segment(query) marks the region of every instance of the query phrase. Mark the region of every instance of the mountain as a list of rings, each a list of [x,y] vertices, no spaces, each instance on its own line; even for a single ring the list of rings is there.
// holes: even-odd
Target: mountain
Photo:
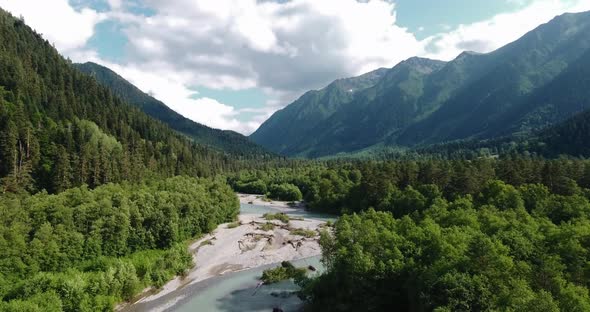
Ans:
[[[538,135],[538,141],[543,143],[540,144],[542,153],[548,156],[556,156],[560,154],[566,154],[575,156],[590,157],[590,111],[588,111],[577,115],[557,125],[544,130]]]
[[[0,9],[0,149],[0,193],[27,191],[32,192],[46,190],[51,193],[56,193],[75,186],[87,185],[92,187],[113,182],[126,181],[137,182],[149,177],[167,177],[176,175],[209,176],[238,166],[238,160],[194,142],[124,101],[94,79],[80,71],[60,55],[52,45],[26,25],[22,19],[17,19]]]
[[[234,131],[222,130],[214,129],[198,123],[184,117],[176,112],[160,101],[143,92],[113,71],[106,67],[90,62],[82,64],[74,64],[79,70],[92,76],[101,84],[105,86],[126,102],[139,108],[150,116],[161,121],[169,126],[173,129],[191,138],[201,144],[210,146],[222,151],[235,155],[248,156],[258,156],[271,155],[265,149],[251,141],[246,137]]]
[[[275,152],[296,156],[317,157],[384,147],[418,147],[458,140],[487,139],[512,135],[525,136],[534,131],[559,122],[590,107],[590,83],[586,74],[590,60],[590,12],[562,15],[528,33],[516,41],[490,53],[484,54],[465,52],[448,63],[420,58],[412,58],[386,70],[379,70],[381,74],[363,89],[352,93],[347,97],[333,97],[331,102],[323,101],[311,103],[305,96],[275,114],[250,136],[254,141]],[[308,130],[296,131],[303,120],[292,112],[303,111],[317,118]],[[278,145],[273,136],[282,133],[299,133]],[[296,120],[289,123],[284,120]]]
[[[357,77],[337,80],[321,90],[315,90],[307,92],[292,104],[277,112],[249,137],[254,141],[277,153],[290,154],[293,147],[305,144],[314,129],[319,126],[328,118],[340,110],[353,100],[355,94],[373,86],[386,74],[387,69],[380,69]]]

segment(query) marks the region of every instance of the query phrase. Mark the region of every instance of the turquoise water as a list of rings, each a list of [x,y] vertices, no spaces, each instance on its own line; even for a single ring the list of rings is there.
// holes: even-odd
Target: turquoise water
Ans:
[[[204,289],[191,295],[189,299],[184,302],[179,304],[177,309],[170,309],[173,311],[185,312],[194,311],[209,311],[213,312],[218,311],[232,312],[245,311],[268,312],[275,308],[280,308],[284,311],[298,311],[301,307],[301,301],[293,292],[297,291],[298,287],[291,281],[287,281],[270,285],[263,285],[257,289],[260,277],[264,269],[281,265],[276,263],[275,265],[229,274],[223,278],[219,278]],[[322,269],[320,261],[320,256],[292,262],[297,266],[305,266],[312,265],[317,268]]]
[[[271,285],[264,285],[257,288],[262,272],[266,269],[278,266],[281,264],[273,264],[261,267],[224,275],[186,286],[153,301],[134,304],[123,311],[165,311],[192,312],[196,311],[217,312],[228,312],[249,311],[254,312],[271,311],[275,308],[279,308],[286,312],[300,310],[302,302],[293,292],[299,289],[291,280]],[[280,212],[280,210],[270,207],[246,204],[241,204],[241,214],[259,214]],[[309,274],[317,274],[323,270],[323,266],[320,261],[320,257],[313,257],[292,262],[295,266],[300,267],[314,266],[319,271]],[[302,210],[293,212],[288,214],[292,216],[304,217],[309,219],[328,220],[335,220],[335,216],[312,213]]]
[[[276,208],[264,206],[249,204],[241,204],[240,207],[240,213],[243,214],[258,214],[271,213],[275,213],[280,212],[280,210]]]
[[[298,209],[295,211],[287,213],[288,215],[296,217],[300,217],[324,221],[333,221],[336,219],[334,215],[317,213],[307,211],[303,209]],[[240,211],[241,214],[253,214],[276,213],[281,212],[281,210],[272,207],[264,206],[249,204],[241,204]]]

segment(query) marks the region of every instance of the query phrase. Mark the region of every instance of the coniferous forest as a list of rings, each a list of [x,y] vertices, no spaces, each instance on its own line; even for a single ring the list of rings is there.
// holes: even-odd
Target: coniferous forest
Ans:
[[[177,175],[210,176],[236,167],[238,160],[206,146],[197,144],[116,97],[110,90],[102,86],[93,78],[78,71],[39,35],[35,33],[22,21],[2,12],[0,16],[0,39],[2,43],[0,54],[0,160],[0,175],[4,192],[20,189],[32,191],[46,190],[51,193],[86,184],[92,187],[111,182],[128,181],[141,181],[152,173],[166,177]]]
[[[228,139],[209,128],[211,137],[198,141],[198,132],[180,133],[127,102],[61,56],[42,36],[29,28],[24,21],[0,10],[0,311],[112,311],[119,303],[131,300],[148,287],[159,288],[175,276],[186,274],[194,264],[187,243],[212,231],[220,224],[237,220],[240,205],[235,192],[264,195],[273,200],[304,201],[309,210],[339,217],[332,227],[322,232],[320,242],[326,271],[314,277],[297,279],[307,311],[590,311],[590,163],[588,157],[588,111],[517,140],[460,141],[358,158],[319,160],[288,159],[269,153],[232,133]],[[247,153],[223,150],[234,139]],[[216,141],[213,147],[202,143]]]
[[[233,168],[247,165],[206,146],[199,145],[122,101],[92,78],[78,71],[38,34],[33,31],[22,21],[0,10],[0,299],[0,311],[110,311],[120,302],[131,298],[149,285],[160,286],[176,275],[181,275],[192,266],[192,258],[187,250],[186,242],[214,229],[218,223],[234,220],[239,208],[237,198],[225,182],[213,175]]]

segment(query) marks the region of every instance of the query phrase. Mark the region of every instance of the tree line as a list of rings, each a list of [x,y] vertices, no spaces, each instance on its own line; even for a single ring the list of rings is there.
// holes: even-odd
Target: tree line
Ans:
[[[585,194],[590,186],[590,161],[583,159],[565,158],[551,159],[523,156],[509,156],[500,159],[490,158],[480,158],[473,160],[449,160],[441,159],[378,161],[350,161],[308,162],[289,167],[242,170],[236,173],[228,173],[228,182],[236,191],[250,193],[267,194],[273,185],[290,185],[298,189],[306,202],[308,209],[336,214],[358,212],[365,210],[371,207],[378,210],[390,210],[391,200],[399,197],[410,187],[415,190],[427,185],[434,185],[445,199],[451,200],[464,195],[478,196],[487,181],[499,180],[516,187],[525,184],[541,184],[547,187],[551,193],[562,195]]]

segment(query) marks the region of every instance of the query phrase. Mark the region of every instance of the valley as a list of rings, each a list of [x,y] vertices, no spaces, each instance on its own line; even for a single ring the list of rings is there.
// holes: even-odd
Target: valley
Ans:
[[[590,4],[577,0],[507,1],[491,19],[429,29],[397,25],[398,1],[317,0],[265,1],[62,1],[0,0],[0,157],[0,312],[287,311],[438,311],[590,311],[590,10]],[[424,14],[420,3],[415,20],[441,16]],[[478,1],[463,1],[463,8]]]

